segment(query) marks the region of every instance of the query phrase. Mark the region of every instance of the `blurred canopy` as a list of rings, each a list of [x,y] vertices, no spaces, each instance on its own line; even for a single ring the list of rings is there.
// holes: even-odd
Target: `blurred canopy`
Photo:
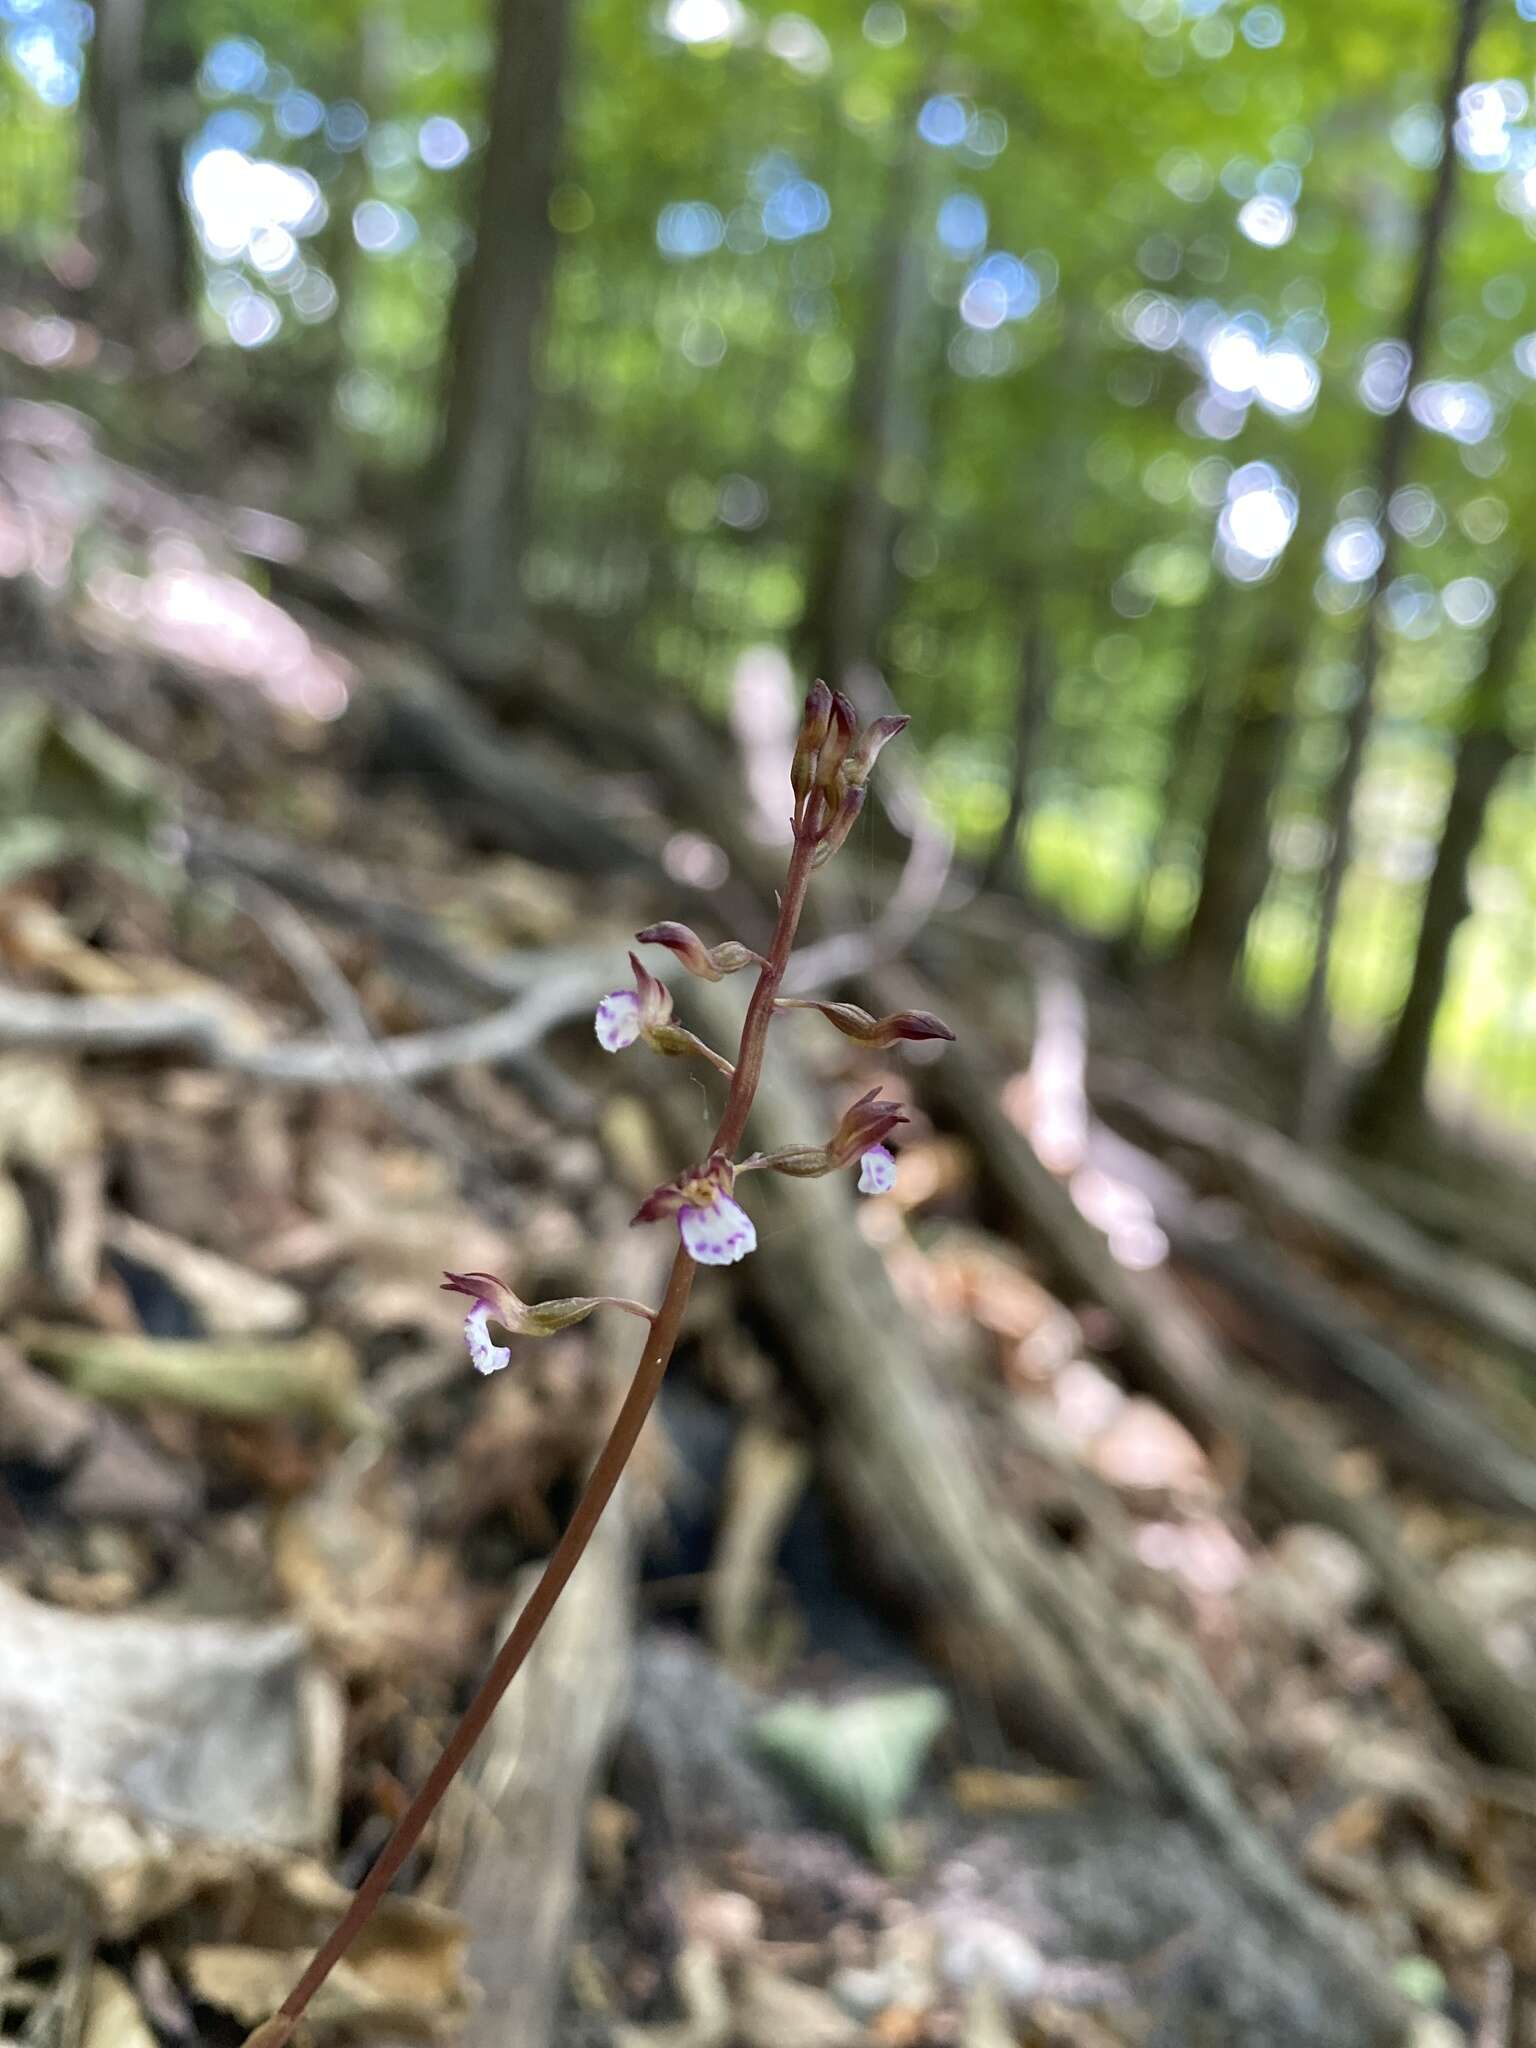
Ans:
[[[1089,0],[1070,6],[823,0],[800,11],[711,0],[109,0],[1,0],[0,228],[10,248],[9,378],[90,410],[124,448],[323,530],[368,523],[395,538],[407,584],[472,628],[514,633],[526,602],[623,651],[637,691],[654,675],[723,707],[745,663],[843,676],[872,660],[926,737],[928,788],[968,855],[1106,941],[1138,972],[1180,961],[1198,988],[1377,1058],[1358,1111],[1366,1123],[1411,1112],[1424,1084],[1505,1122],[1536,1123],[1536,689],[1529,652],[1536,453],[1536,3],[1521,0],[1381,0],[1368,11],[1311,0]]]

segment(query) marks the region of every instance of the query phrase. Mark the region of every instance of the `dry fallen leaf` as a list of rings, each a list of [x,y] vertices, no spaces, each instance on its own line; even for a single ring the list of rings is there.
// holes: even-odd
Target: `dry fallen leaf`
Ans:
[[[107,1216],[103,1239],[111,1250],[161,1275],[192,1309],[203,1329],[212,1337],[280,1334],[300,1328],[308,1315],[304,1296],[286,1283],[263,1275],[135,1216],[115,1211]]]
[[[735,2001],[735,2036],[745,2048],[851,2048],[863,2038],[863,2029],[825,1992],[779,1974],[763,1966],[749,1963],[743,1968]]]
[[[272,1567],[289,1602],[324,1647],[330,1664],[351,1678],[388,1675],[396,1679],[415,1669],[437,1674],[458,1667],[473,1636],[476,1619],[451,1551],[443,1546],[419,1549],[412,1535],[409,1499],[376,1468],[360,1475],[343,1460],[322,1484],[289,1506],[277,1519],[272,1536]]]
[[[189,1916],[196,1931],[225,1938],[193,1938],[181,1961],[194,1994],[252,2027],[274,2012],[351,1896],[316,1861],[294,1857],[250,1880],[237,1881],[205,1896]],[[310,2008],[308,2018],[317,2031],[365,2029],[364,2040],[392,2029],[417,2037],[452,2036],[468,2016],[470,1996],[465,1970],[469,1930],[457,1915],[408,1895],[387,1896]]]
[[[97,1963],[91,1970],[80,2048],[156,2048],[156,2035],[145,2019],[136,1997],[126,1981],[117,1971]]]
[[[55,1940],[69,1919],[60,1913],[60,1898],[83,1895],[104,1932],[119,1938],[232,1867],[331,1838],[341,1756],[342,1708],[335,1686],[310,1660],[302,1633],[291,1625],[77,1614],[53,1609],[0,1585],[0,1755],[9,1760],[0,1793],[4,1863],[21,1878],[0,1892],[0,1937]]]

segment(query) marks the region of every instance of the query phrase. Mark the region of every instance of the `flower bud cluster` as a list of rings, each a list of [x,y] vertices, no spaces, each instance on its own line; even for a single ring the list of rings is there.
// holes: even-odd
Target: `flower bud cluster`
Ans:
[[[816,681],[809,692],[793,759],[791,775],[796,833],[812,832],[818,842],[813,865],[819,867],[839,851],[863,810],[869,776],[881,749],[911,722],[905,715],[881,716],[860,730],[856,709],[844,693],[831,691],[824,682]]]

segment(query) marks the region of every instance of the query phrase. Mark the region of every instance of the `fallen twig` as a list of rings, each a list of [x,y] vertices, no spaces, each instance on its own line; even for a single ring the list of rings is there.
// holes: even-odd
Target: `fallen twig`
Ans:
[[[611,955],[585,954],[559,956],[518,1001],[467,1023],[375,1040],[377,1058],[360,1067],[358,1048],[330,1037],[263,1044],[246,1043],[235,1032],[227,1015],[207,1003],[180,997],[63,997],[0,984],[0,1046],[71,1050],[102,1055],[159,1050],[192,1054],[203,1063],[263,1080],[300,1087],[381,1086],[420,1081],[461,1066],[504,1061],[531,1050],[547,1032],[589,1008],[613,976]]]
[[[175,1339],[109,1333],[71,1326],[23,1322],[13,1333],[20,1348],[88,1396],[132,1406],[167,1403],[241,1419],[310,1415],[354,1432],[377,1430],[379,1421],[360,1393],[357,1361],[350,1347],[336,1333],[323,1331],[287,1340]]]

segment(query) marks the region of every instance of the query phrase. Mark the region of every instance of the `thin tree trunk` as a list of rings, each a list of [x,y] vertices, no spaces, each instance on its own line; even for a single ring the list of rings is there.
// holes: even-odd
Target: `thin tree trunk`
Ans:
[[[1282,584],[1261,641],[1252,655],[1221,765],[1206,832],[1199,893],[1183,946],[1183,966],[1198,988],[1219,1002],[1227,997],[1243,957],[1248,929],[1268,885],[1272,801],[1283,769],[1295,675],[1301,659],[1305,619],[1294,601],[1294,589]]]
[[[97,264],[95,294],[105,324],[116,336],[148,351],[165,345],[189,310],[187,227],[179,188],[180,146],[175,101],[182,94],[190,101],[194,60],[175,10],[163,7],[151,21],[148,0],[104,0],[97,6],[86,79],[90,187],[87,239]]]
[[[922,171],[913,106],[902,123],[903,139],[890,173],[883,213],[870,265],[874,282],[864,339],[854,371],[849,403],[847,478],[833,499],[820,568],[807,614],[807,636],[814,669],[838,686],[858,667],[873,660],[888,605],[892,550],[897,513],[887,494],[888,470],[906,431],[906,371],[923,278],[923,253],[914,227]]]
[[[1421,1115],[1434,1026],[1444,992],[1454,939],[1470,908],[1467,874],[1482,837],[1486,812],[1502,775],[1517,751],[1508,729],[1509,704],[1536,613],[1536,565],[1523,565],[1506,586],[1481,677],[1473,689],[1456,751],[1453,781],[1435,861],[1425,895],[1411,981],[1405,1002],[1381,1057],[1357,1099],[1352,1120],[1357,1136],[1375,1145]]]
[[[490,632],[516,622],[521,612],[520,571],[532,532],[533,449],[539,352],[556,253],[548,208],[562,142],[561,94],[568,53],[570,0],[500,0],[498,40],[473,258],[461,279],[453,310],[444,429],[430,543],[434,582],[445,594],[457,626]]]
[[[1220,691],[1221,654],[1226,643],[1233,585],[1213,567],[1210,585],[1191,622],[1187,685],[1169,733],[1166,768],[1162,778],[1160,816],[1144,863],[1137,904],[1115,949],[1123,975],[1130,980],[1147,964],[1147,925],[1151,897],[1159,875],[1174,855],[1180,839],[1193,825],[1204,796],[1203,773],[1208,729],[1214,720]]]
[[[1019,831],[1029,808],[1029,791],[1041,734],[1047,715],[1054,662],[1050,636],[1038,617],[1038,598],[1026,597],[1016,686],[1014,752],[1007,811],[981,875],[981,886],[989,891],[1012,881],[1017,873]]]
[[[1326,803],[1331,843],[1323,878],[1313,967],[1302,1022],[1302,1068],[1296,1123],[1302,1137],[1319,1138],[1327,1116],[1330,1057],[1329,966],[1341,898],[1352,855],[1352,812],[1373,721],[1375,689],[1381,654],[1380,602],[1394,575],[1394,535],[1389,516],[1390,501],[1399,484],[1413,425],[1407,397],[1423,363],[1455,195],[1457,158],[1454,130],[1473,45],[1482,17],[1484,0],[1457,0],[1455,35],[1439,99],[1442,128],[1442,155],[1421,219],[1416,267],[1404,314],[1402,340],[1407,352],[1403,399],[1384,419],[1373,470],[1381,558],[1367,596],[1356,654],[1356,692],[1346,723],[1344,755]]]

